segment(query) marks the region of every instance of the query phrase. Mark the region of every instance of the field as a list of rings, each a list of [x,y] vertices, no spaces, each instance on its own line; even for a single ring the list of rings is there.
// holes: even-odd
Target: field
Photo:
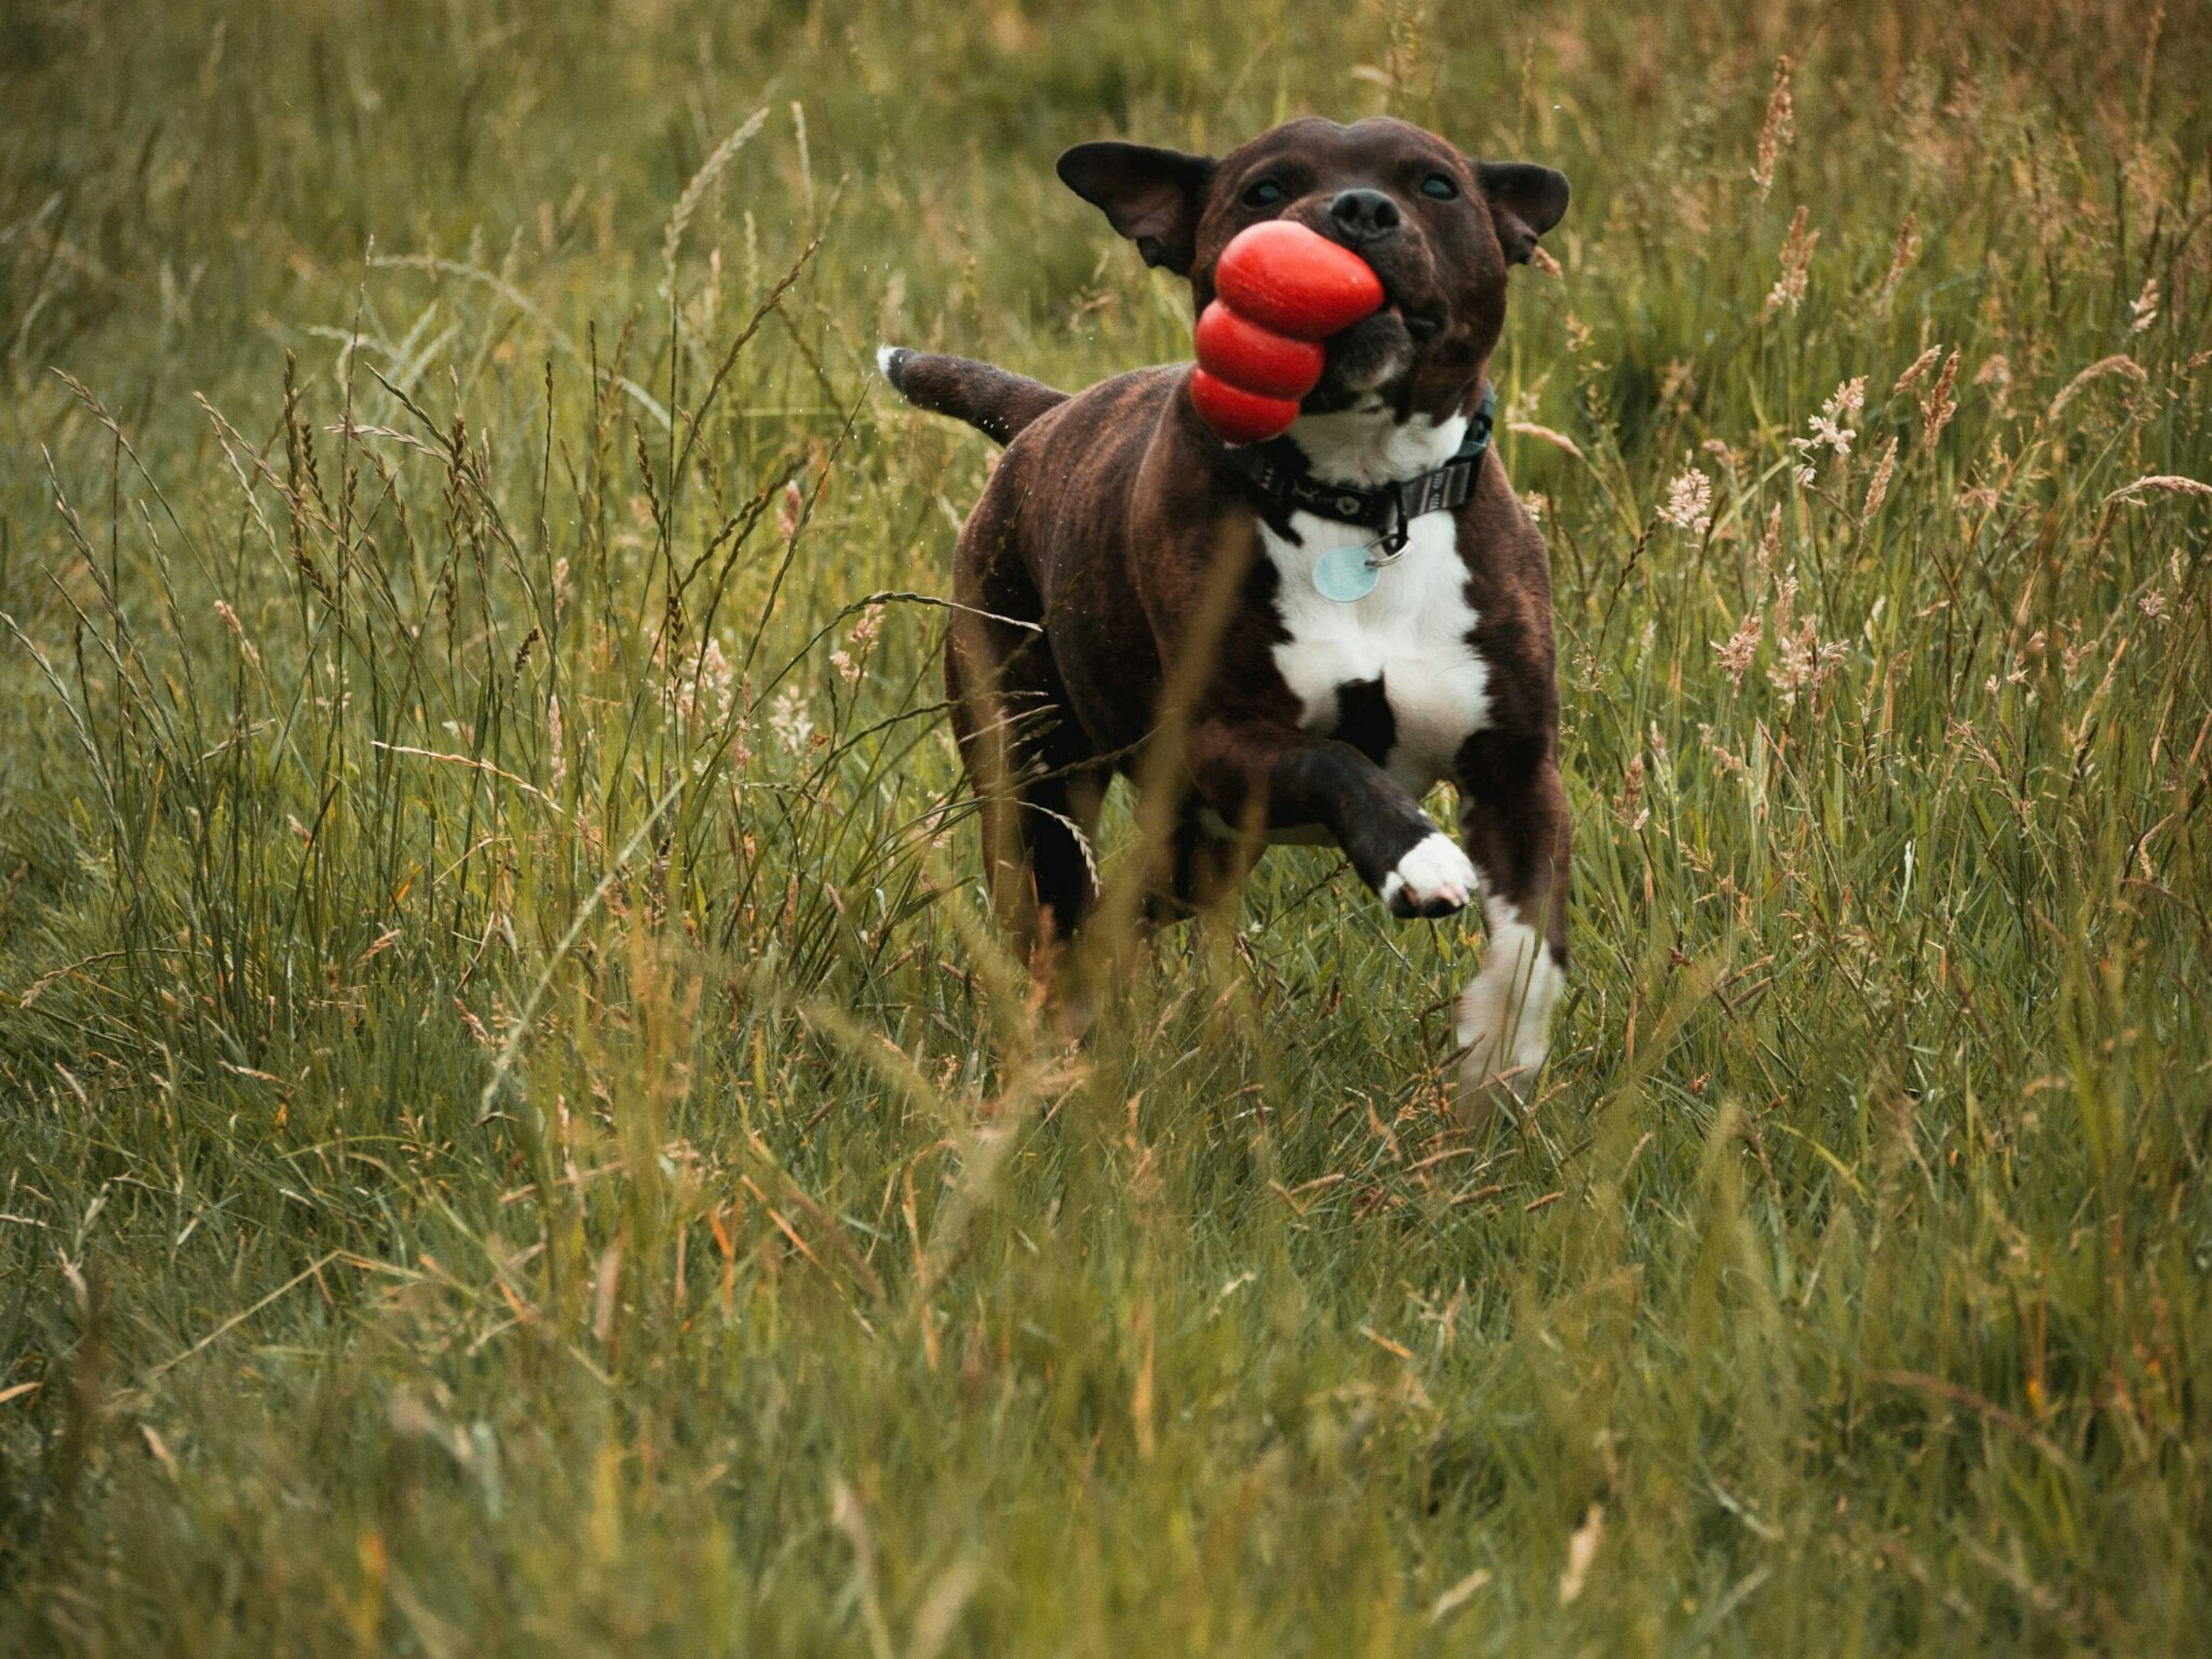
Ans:
[[[0,26],[0,1639],[15,1654],[1675,1654],[2202,1653],[2212,1606],[2212,11],[2105,1],[1464,6],[1276,0],[1177,15],[1068,3],[17,0]],[[1405,114],[1480,154],[1557,165],[1577,192],[1546,267],[1518,270],[1498,380],[1503,458],[1551,544],[1576,843],[1572,988],[1530,1109],[1479,1135],[1453,1116],[1449,1000],[1481,958],[1478,927],[1391,921],[1328,850],[1274,851],[1235,908],[1127,951],[1090,1030],[1072,1039],[994,940],[937,677],[953,535],[993,457],[979,435],[901,407],[872,368],[881,338],[988,356],[1067,386],[1188,352],[1186,300],[1052,178],[1060,148],[1104,135],[1218,149],[1297,112]],[[1100,849],[1111,881],[1137,831],[1123,802]]]

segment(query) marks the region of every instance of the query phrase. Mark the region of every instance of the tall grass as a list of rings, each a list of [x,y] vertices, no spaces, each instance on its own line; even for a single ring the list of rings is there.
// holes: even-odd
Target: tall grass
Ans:
[[[55,4],[6,24],[0,154],[0,656],[15,725],[0,755],[0,1631],[21,1651],[2195,1651],[2206,1614],[2212,1257],[2205,793],[2212,735],[2205,16],[2114,7],[1554,9],[1497,20],[1403,4],[1136,19],[1113,9],[603,5]],[[951,539],[991,459],[980,439],[897,408],[868,372],[879,337],[991,355],[1071,386],[1185,349],[1183,304],[1051,182],[1058,148],[1104,132],[1220,146],[1292,112],[1382,109],[1568,171],[1577,194],[1547,269],[1519,274],[1499,380],[1503,456],[1552,544],[1577,845],[1572,997],[1526,1120],[1471,1139],[1449,1114],[1449,1000],[1480,955],[1465,927],[1391,924],[1321,850],[1273,852],[1239,907],[1141,951],[1083,1040],[1064,1037],[993,936],[936,672]]]

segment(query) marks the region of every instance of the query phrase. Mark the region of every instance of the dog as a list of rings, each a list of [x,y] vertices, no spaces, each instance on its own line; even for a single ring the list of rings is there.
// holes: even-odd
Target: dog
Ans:
[[[1223,899],[1243,878],[1265,840],[1331,838],[1393,915],[1437,918],[1483,899],[1490,940],[1483,966],[1456,1004],[1463,1103],[1476,1113],[1527,1089],[1543,1058],[1565,972],[1571,824],[1559,771],[1555,656],[1546,550],[1487,442],[1492,401],[1486,374],[1505,319],[1509,266],[1526,262],[1568,206],[1567,179],[1541,165],[1474,161],[1429,131],[1400,120],[1297,118],[1216,158],[1119,142],[1084,143],[1060,157],[1057,173],[1153,264],[1188,278],[1197,309],[1213,298],[1213,264],[1233,235],[1263,219],[1291,219],[1357,252],[1382,280],[1384,308],[1328,341],[1325,371],[1285,440],[1232,450],[1203,424],[1187,394],[1190,364],[1141,368],[1072,395],[983,362],[884,346],[882,374],[910,404],[963,420],[1006,446],[959,538],[945,669],[957,745],[982,805],[988,869],[1000,914],[1025,947],[1073,939],[1098,895],[1090,841],[1115,771],[1172,793],[1149,910],[1171,919]],[[1446,778],[1457,788],[1460,842],[1439,829],[1419,802]]]

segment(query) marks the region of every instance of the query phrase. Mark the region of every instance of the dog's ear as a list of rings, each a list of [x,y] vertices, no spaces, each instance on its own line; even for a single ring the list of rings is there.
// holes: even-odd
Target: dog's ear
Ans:
[[[1492,217],[1496,233],[1509,264],[1528,264],[1540,236],[1559,222],[1568,207],[1570,191],[1567,179],[1558,171],[1528,162],[1483,162],[1476,164],[1476,172]]]
[[[1103,210],[1117,233],[1133,240],[1147,264],[1187,275],[1194,255],[1196,230],[1216,164],[1211,158],[1115,141],[1081,143],[1062,154],[1056,165],[1058,175],[1075,192]]]

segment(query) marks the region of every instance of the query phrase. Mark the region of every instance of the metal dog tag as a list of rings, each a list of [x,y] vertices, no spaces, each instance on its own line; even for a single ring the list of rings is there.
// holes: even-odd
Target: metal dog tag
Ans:
[[[1312,568],[1312,584],[1323,598],[1337,603],[1353,603],[1372,592],[1379,581],[1379,568],[1370,560],[1365,545],[1339,545],[1324,551]]]

